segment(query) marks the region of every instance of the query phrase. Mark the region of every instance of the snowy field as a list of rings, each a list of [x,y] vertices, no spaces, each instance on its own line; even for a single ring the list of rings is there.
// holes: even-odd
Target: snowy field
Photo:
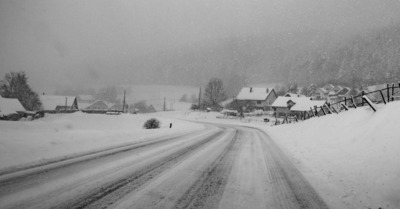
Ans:
[[[175,119],[159,117],[153,114],[101,115],[103,114],[87,114],[78,112],[71,114],[59,114],[57,115],[47,114],[45,118],[33,121],[0,121],[0,171],[5,168],[22,164],[32,164],[43,163],[55,157],[62,157],[68,155],[82,154],[86,152],[103,149],[130,143],[142,141],[152,138],[161,136],[166,137],[179,133],[202,129],[202,125],[180,121]],[[161,128],[150,130],[143,129],[144,122],[153,117],[158,118],[161,122]],[[171,122],[173,127],[169,128]]]
[[[337,208],[400,208],[400,102],[394,102],[384,106],[379,106],[377,113],[366,107],[358,108],[344,113],[315,118],[299,123],[276,126],[263,123],[261,119],[217,119],[218,113],[206,113],[186,111],[172,112],[166,112],[144,115],[95,115],[79,113],[59,115],[48,115],[41,120],[12,122],[0,121],[0,170],[14,166],[39,163],[55,158],[82,153],[149,139],[153,137],[166,137],[193,130],[203,130],[203,125],[182,120],[201,121],[238,124],[248,126],[259,127],[271,136],[330,206]],[[162,121],[162,129],[152,130],[146,130],[142,128],[144,121],[152,117],[156,117]],[[168,128],[170,123],[174,123],[172,129]]]

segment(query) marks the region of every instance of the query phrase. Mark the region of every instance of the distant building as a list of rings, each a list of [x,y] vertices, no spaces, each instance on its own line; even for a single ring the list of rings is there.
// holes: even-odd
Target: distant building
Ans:
[[[277,95],[274,89],[264,88],[245,87],[243,88],[242,88],[238,95],[236,99],[239,100],[253,103],[257,109],[268,110],[269,110],[272,104],[275,100],[277,97]]]
[[[109,106],[106,102],[102,101],[99,100],[99,101],[94,102],[90,104],[86,103],[80,103],[81,110],[82,112],[91,113],[106,113],[108,111],[109,107]]]
[[[69,112],[78,110],[78,105],[77,98],[73,96],[64,96],[46,95],[42,95],[41,94],[40,99],[42,103],[43,109],[46,112],[56,112],[65,111]]]
[[[305,95],[292,93],[286,93],[286,94],[282,96],[286,97],[307,97]]]

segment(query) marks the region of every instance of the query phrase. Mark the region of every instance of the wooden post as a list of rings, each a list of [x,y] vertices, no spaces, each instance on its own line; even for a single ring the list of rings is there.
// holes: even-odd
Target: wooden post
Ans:
[[[355,109],[357,108],[357,106],[353,96],[351,96],[351,100]]]
[[[324,109],[323,106],[320,106],[321,109],[324,115],[328,115],[327,114]]]
[[[346,111],[350,108],[346,107],[348,106],[346,105],[342,103],[341,102],[341,105]]]
[[[334,112],[337,114],[338,114],[338,111],[332,106],[331,108],[333,111]]]
[[[315,113],[311,107],[310,106],[310,110],[312,114],[311,116],[315,117]]]
[[[364,100],[362,99],[361,107],[362,106],[364,106]],[[366,94],[364,93],[366,92],[362,91],[362,97]]]
[[[347,104],[347,98],[345,96],[344,103],[346,106]]]
[[[391,102],[390,101],[390,87],[388,83],[387,85],[387,103]]]
[[[395,93],[394,91],[395,89],[395,85],[396,84],[392,83],[392,98],[391,96],[392,101],[394,101],[394,97],[393,97]]]
[[[377,110],[370,99],[366,96],[365,95],[361,98],[366,101],[366,102],[371,108],[375,113]]]
[[[381,94],[382,100],[384,103],[385,105],[386,103],[383,92],[381,91],[383,90],[379,90],[380,94]]]
[[[328,112],[328,114],[332,114],[332,112],[329,106],[328,105],[328,104],[323,105],[325,106]]]
[[[314,106],[315,112],[318,117],[319,117],[319,114],[317,110],[317,106]]]

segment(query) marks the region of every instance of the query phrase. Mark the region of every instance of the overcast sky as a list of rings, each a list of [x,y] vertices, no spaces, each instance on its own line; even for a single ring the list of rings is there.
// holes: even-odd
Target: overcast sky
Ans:
[[[114,78],[121,78],[125,75],[117,75],[128,70],[134,71],[122,82],[129,82],[129,76],[140,75],[140,69],[130,69],[130,65],[137,57],[163,50],[174,52],[180,48],[200,45],[204,42],[210,42],[230,37],[258,36],[263,34],[294,30],[306,30],[313,27],[328,27],[333,28],[346,26],[348,22],[361,21],[371,22],[375,21],[388,22],[387,16],[363,20],[364,16],[358,14],[374,13],[374,11],[388,10],[389,14],[394,12],[386,7],[386,2],[400,3],[396,0],[376,0],[372,11],[370,7],[363,7],[363,1],[375,2],[371,0],[353,0],[349,7],[349,0],[223,0],[74,0],[0,0],[0,74],[2,78],[7,71],[24,71],[28,74],[31,86],[40,91],[53,90],[59,86],[90,85],[99,86],[117,83]]]

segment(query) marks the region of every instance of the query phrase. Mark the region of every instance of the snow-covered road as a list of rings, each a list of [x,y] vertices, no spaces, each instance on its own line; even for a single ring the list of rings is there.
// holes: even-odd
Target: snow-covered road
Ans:
[[[268,135],[258,129],[231,125],[216,125],[204,124],[207,128],[203,130],[197,130],[174,137],[161,137],[148,141],[129,144],[80,156],[75,156],[61,161],[51,162],[39,166],[11,171],[0,176],[0,208],[7,208],[172,208],[329,208],[303,176],[288,159]]]

